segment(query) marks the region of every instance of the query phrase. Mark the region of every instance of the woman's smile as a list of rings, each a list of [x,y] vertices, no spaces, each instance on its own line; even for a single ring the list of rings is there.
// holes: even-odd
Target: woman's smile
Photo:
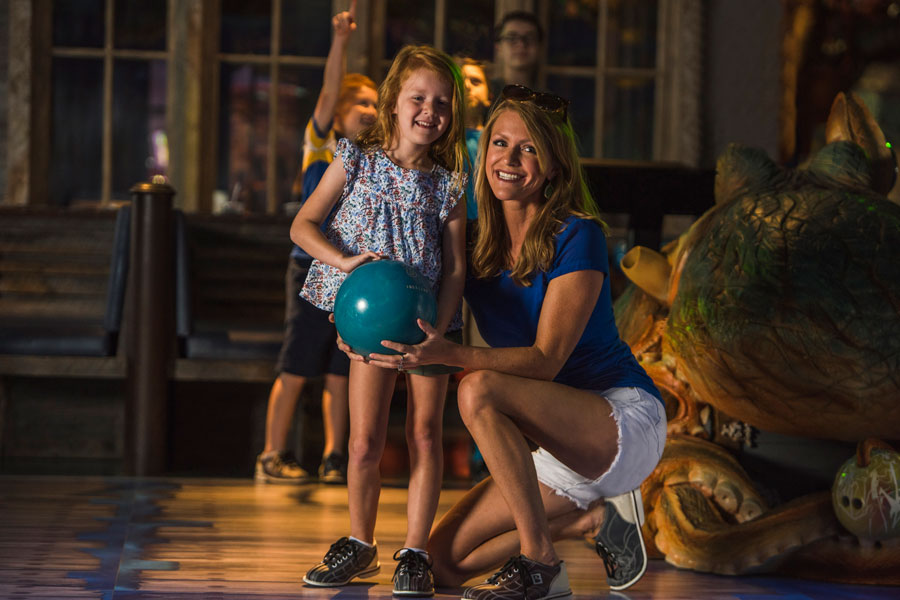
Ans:
[[[528,200],[541,197],[547,175],[542,168],[534,144],[523,120],[516,112],[509,110],[499,115],[493,126],[488,144],[486,162],[490,176],[489,183],[495,196],[500,200]]]

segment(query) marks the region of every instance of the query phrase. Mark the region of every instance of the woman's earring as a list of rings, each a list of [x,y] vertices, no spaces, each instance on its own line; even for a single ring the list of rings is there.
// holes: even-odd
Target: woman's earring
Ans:
[[[553,193],[554,189],[552,182],[548,180],[545,187],[543,191],[543,195],[545,199],[550,199]]]

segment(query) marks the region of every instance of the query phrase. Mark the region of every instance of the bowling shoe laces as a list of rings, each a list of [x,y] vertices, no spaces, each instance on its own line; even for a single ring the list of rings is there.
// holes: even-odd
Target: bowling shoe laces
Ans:
[[[377,557],[377,547],[374,545],[370,547],[352,540],[347,537],[342,537],[332,545],[325,555],[322,561],[307,572],[303,579],[307,584],[318,587],[333,587],[345,585],[355,578],[367,577],[380,572],[380,564]]]
[[[520,555],[509,559],[503,567],[483,583],[467,588],[462,598],[473,600],[547,600],[568,597],[572,594],[564,560],[555,566],[548,565],[531,560],[523,555]]]
[[[427,555],[417,551],[406,548],[396,551],[393,557],[398,563],[393,578],[394,587],[392,592],[396,596],[433,596],[434,592],[433,576],[431,571],[432,563]]]
[[[612,590],[623,590],[637,582],[645,572],[647,564],[647,553],[640,529],[644,519],[642,499],[639,488],[621,495],[606,499],[606,510],[600,530],[595,537],[595,548],[599,556],[603,559],[609,585]]]

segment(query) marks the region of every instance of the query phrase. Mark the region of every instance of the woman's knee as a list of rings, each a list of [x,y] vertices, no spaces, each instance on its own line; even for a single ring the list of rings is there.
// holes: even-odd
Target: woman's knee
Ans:
[[[487,408],[491,408],[493,404],[492,400],[500,389],[501,376],[493,371],[484,370],[473,372],[463,378],[458,387],[457,394],[458,409],[463,420],[467,425],[476,419],[478,414]]]
[[[452,535],[444,535],[450,532],[441,532],[440,524],[429,538],[426,548],[433,562],[432,569],[436,585],[443,587],[455,587],[461,585],[467,578],[456,566],[456,562],[452,559],[451,548]]]

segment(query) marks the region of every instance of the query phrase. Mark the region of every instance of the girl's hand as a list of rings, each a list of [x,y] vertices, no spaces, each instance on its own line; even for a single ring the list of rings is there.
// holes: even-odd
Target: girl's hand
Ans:
[[[383,346],[402,353],[398,355],[379,354],[371,353],[367,362],[377,366],[394,369],[410,369],[430,364],[447,363],[446,358],[455,344],[447,340],[441,335],[426,321],[418,319],[417,324],[426,335],[425,340],[415,345],[408,345],[386,340],[381,341]]]
[[[373,261],[379,260],[383,257],[372,251],[368,251],[361,254],[352,256],[347,256],[342,259],[338,267],[342,272],[349,273],[361,265]]]
[[[346,354],[350,360],[361,362],[370,362],[367,358],[354,352],[350,346],[345,343],[338,333],[336,341],[338,348]],[[334,321],[334,314],[330,312],[328,319],[333,325]]]
[[[356,29],[357,25],[355,21],[356,9],[356,0],[351,0],[349,10],[341,12],[335,15],[332,20],[332,24],[335,37],[347,39],[352,31]]]

